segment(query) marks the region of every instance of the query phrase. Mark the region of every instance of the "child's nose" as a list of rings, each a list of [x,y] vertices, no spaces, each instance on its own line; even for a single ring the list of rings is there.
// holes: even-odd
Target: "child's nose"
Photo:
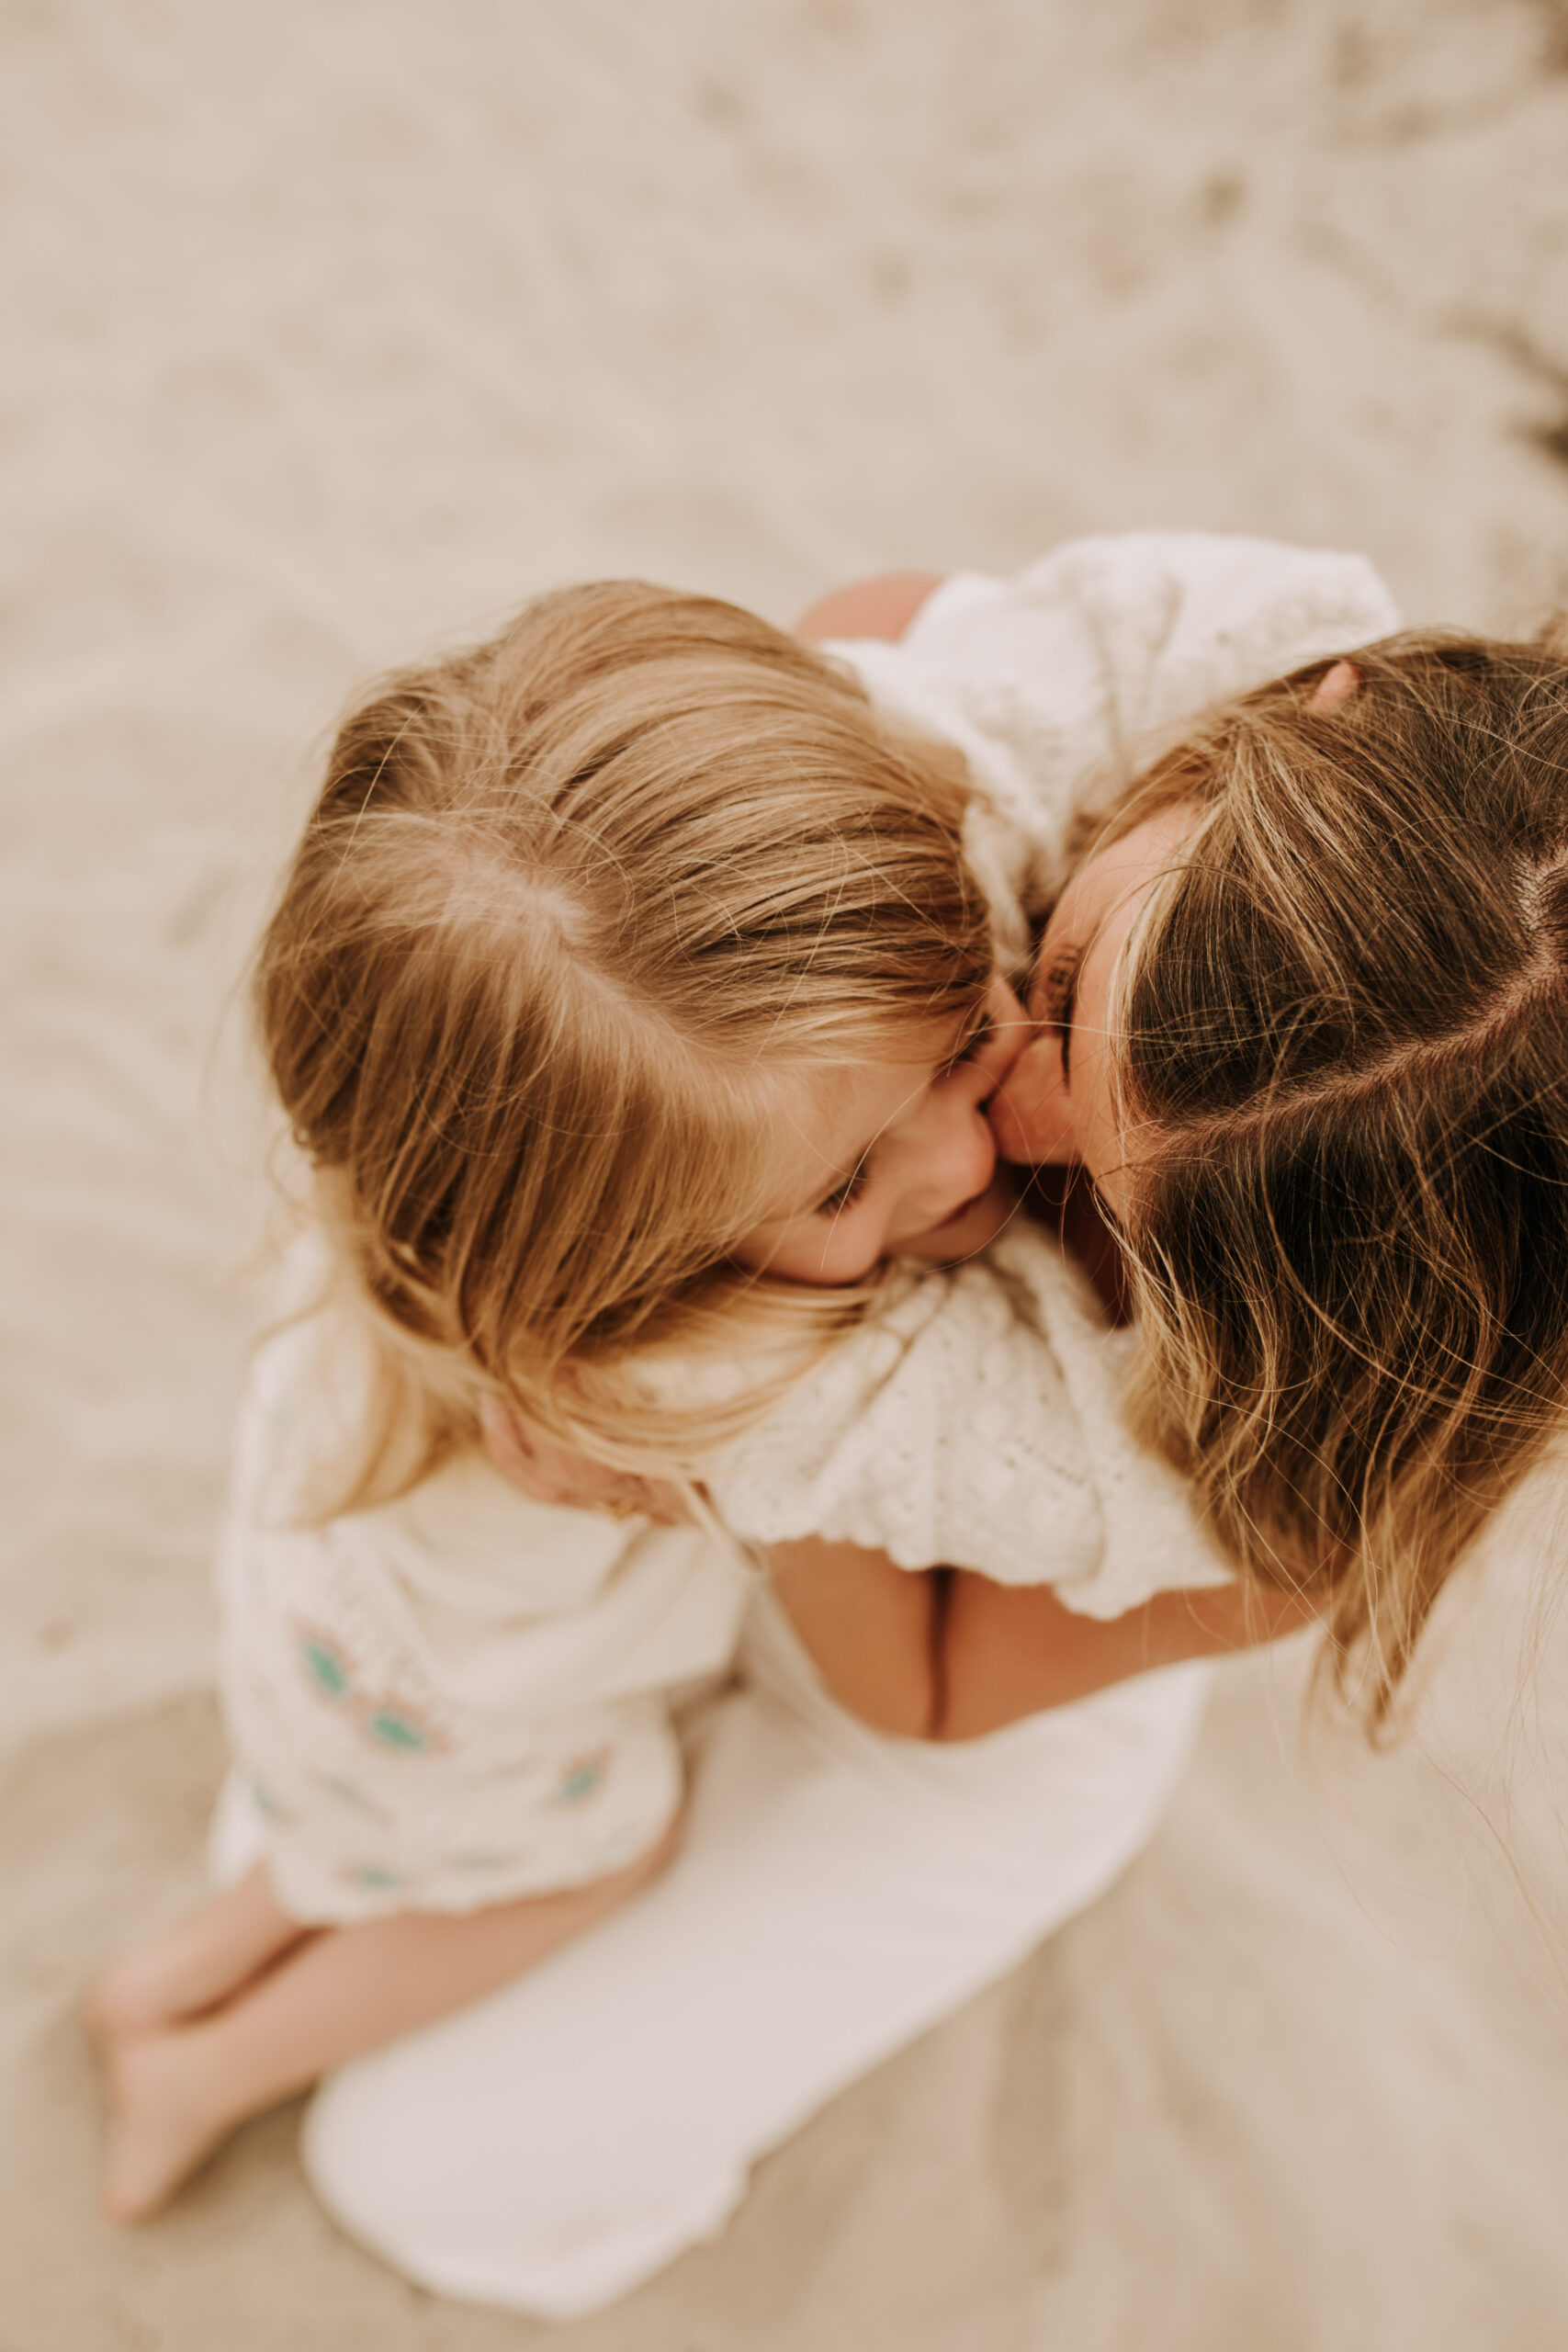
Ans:
[[[930,1188],[953,1193],[983,1192],[995,1170],[996,1148],[983,1107],[996,1081],[983,1082],[967,1062],[934,1092],[921,1155],[921,1178]]]

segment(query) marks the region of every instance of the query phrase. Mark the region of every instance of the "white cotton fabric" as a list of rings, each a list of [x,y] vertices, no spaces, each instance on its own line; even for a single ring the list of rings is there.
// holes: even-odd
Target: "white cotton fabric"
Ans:
[[[832,1705],[769,1595],[757,1595],[744,1639],[741,1684],[713,1705],[692,1744],[688,1815],[676,1860],[653,1886],[506,1988],[339,2072],[315,2097],[302,2147],[311,2186],[342,2227],[431,2291],[559,2322],[581,2316],[636,2289],[689,2246],[716,2236],[745,2195],[750,2165],[837,2094],[984,1987],[1111,1884],[1152,1834],[1190,1753],[1211,1678],[1205,1666],[1169,1668],[959,1747],[878,1737]]]
[[[326,1307],[279,1329],[258,1350],[241,1417],[231,1510],[220,1554],[223,1695],[234,1765],[231,1802],[252,1810],[282,1905],[302,1922],[339,1923],[406,1909],[457,1912],[585,1883],[622,1868],[657,1841],[681,1804],[683,1767],[669,1713],[671,1697],[731,1663],[747,1588],[741,1565],[706,1534],[534,1503],[474,1451],[459,1454],[396,1502],[302,1525],[311,1471],[335,1449],[344,1459],[365,1401],[352,1336]]]

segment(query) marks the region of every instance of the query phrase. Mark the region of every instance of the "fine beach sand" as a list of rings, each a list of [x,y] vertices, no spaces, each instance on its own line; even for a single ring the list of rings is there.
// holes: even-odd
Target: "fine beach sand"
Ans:
[[[219,1758],[206,1567],[250,1313],[241,1274],[265,1206],[254,1122],[225,1003],[333,712],[367,670],[491,624],[527,593],[571,576],[636,572],[732,594],[784,621],[832,583],[890,566],[1012,568],[1066,533],[1158,523],[1251,530],[1370,551],[1414,617],[1518,628],[1568,594],[1568,17],[1560,0],[276,0],[264,10],[176,0],[14,0],[0,14],[5,292],[1,1135],[6,1544],[1,1597],[0,2338],[7,2352],[474,2352],[537,2342],[609,2352],[1547,2352],[1568,2337],[1568,1642],[1524,1574],[1530,1555],[1568,1555],[1546,1479],[1449,1599],[1412,1735],[1381,1759],[1331,1725],[1303,1736],[1301,1648],[1226,1671],[1196,1768],[1156,1844],[1117,1890],[1020,1971],[846,2096],[764,2165],[732,2230],[616,2311],[560,2329],[433,2301],[343,2242],[302,2188],[291,2109],[245,2132],[155,2226],[122,2233],[96,2216],[97,2091],[73,2007],[97,1962],[196,1897]]]

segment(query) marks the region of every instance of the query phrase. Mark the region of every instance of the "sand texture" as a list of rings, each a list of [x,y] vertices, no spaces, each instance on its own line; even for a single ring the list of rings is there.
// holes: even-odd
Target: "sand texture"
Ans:
[[[538,2341],[613,2352],[1544,2352],[1568,2340],[1567,1639],[1536,1612],[1523,1563],[1556,1543],[1551,1483],[1446,1611],[1424,1714],[1394,1757],[1300,1736],[1300,1657],[1230,1670],[1192,1776],[1157,1844],[1118,1890],[1011,1978],[854,2090],[765,2165],[734,2228],[621,2309],[558,2331],[430,2301],[341,2241],[303,2189],[288,2111],[244,2133],[161,2224],[124,2233],[96,2216],[96,2091],[72,2007],[97,1961],[193,1897],[219,1762],[206,1566],[250,1311],[238,1279],[265,1194],[225,1003],[331,716],[368,669],[489,624],[528,592],[566,578],[630,571],[729,593],[784,620],[832,583],[888,566],[1010,568],[1068,532],[1158,523],[1247,529],[1369,550],[1416,617],[1515,626],[1568,594],[1568,17],[1558,0],[451,0],[9,2],[0,14],[4,282],[0,1231],[6,1538],[1,1589],[0,2342],[6,2352],[467,2352]]]

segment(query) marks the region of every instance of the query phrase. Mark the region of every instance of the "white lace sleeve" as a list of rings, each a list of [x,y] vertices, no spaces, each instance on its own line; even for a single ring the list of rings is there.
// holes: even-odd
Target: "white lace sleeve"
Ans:
[[[835,1346],[820,1366],[714,1464],[706,1482],[717,1508],[735,1532],[763,1543],[815,1534],[885,1550],[904,1568],[962,1566],[1011,1585],[1052,1583],[1066,1604],[1094,1616],[1116,1616],[1164,1587],[1223,1582],[1225,1571],[1197,1529],[1184,1485],[1133,1442],[1119,1419],[1118,1396],[1132,1340],[1109,1329],[1089,1286],[1045,1234],[1021,1224],[983,1259],[949,1272],[900,1274],[874,1318]]]
[[[1141,753],[1181,718],[1330,653],[1348,650],[1398,628],[1400,615],[1376,571],[1360,556],[1201,533],[1148,532],[1069,541],[1010,580],[959,573],[938,587],[898,643],[844,642],[830,649],[851,662],[880,705],[961,747],[985,796],[972,818],[965,847],[992,900],[1002,961],[1016,969],[1027,951],[1027,922],[1062,886],[1065,840],[1089,778],[1133,771]]]

